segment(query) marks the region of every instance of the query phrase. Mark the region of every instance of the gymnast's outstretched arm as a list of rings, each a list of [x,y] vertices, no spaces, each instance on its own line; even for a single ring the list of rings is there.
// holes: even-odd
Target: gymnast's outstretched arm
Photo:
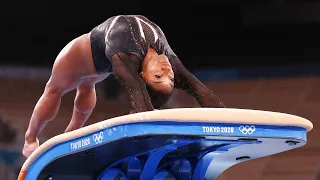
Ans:
[[[217,97],[213,91],[208,88],[195,77],[192,73],[187,70],[179,59],[178,57],[170,55],[172,56],[168,58],[170,59],[169,60],[173,68],[173,69],[175,76],[175,87],[182,90],[186,91],[188,94],[192,96],[197,100],[201,107],[220,108],[224,108],[225,106],[223,102]]]
[[[126,54],[122,53],[117,53],[112,56],[112,66],[115,78],[126,88],[130,95],[133,108],[134,108],[132,112],[134,113],[154,110],[154,108],[151,102],[149,94],[147,91],[145,82],[143,80],[140,76],[138,71],[133,63]]]
[[[174,52],[171,48],[168,42],[164,33],[160,27],[155,24],[154,25],[158,27],[157,29],[163,41],[166,46],[166,49],[168,54],[168,58],[174,72],[175,78],[175,88],[177,88],[185,91],[190,95],[194,97],[202,107],[218,108],[222,108],[225,107],[224,103],[217,97],[213,91],[208,88],[202,83],[191,73],[187,70]]]

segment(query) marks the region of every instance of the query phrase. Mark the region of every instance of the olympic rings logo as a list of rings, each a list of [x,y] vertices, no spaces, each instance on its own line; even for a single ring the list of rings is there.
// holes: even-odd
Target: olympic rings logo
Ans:
[[[96,134],[93,135],[93,140],[94,140],[96,144],[102,143],[102,141],[104,137],[104,135],[102,131],[100,133]]]
[[[254,125],[248,126],[250,125],[245,125],[247,126],[241,126],[239,127],[239,131],[243,133],[241,134],[253,134],[254,133],[256,129]]]

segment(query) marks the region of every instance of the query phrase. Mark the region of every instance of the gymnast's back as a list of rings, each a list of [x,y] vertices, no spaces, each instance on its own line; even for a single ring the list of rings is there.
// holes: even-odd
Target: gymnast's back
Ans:
[[[173,54],[173,53],[168,44],[164,34],[158,25],[157,25],[144,16],[138,15],[118,15],[109,18],[105,21],[96,27],[92,29],[90,37],[92,49],[95,61],[101,61],[101,59],[109,60],[110,61],[113,54],[120,52],[125,53],[132,53],[142,58],[144,57],[147,52],[149,47],[153,48],[160,54]]]

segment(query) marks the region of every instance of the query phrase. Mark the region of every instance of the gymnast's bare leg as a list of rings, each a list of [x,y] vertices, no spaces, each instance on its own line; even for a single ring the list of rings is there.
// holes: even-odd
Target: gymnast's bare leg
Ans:
[[[100,81],[106,78],[109,74],[97,74],[92,58],[89,34],[85,34],[73,40],[64,47],[57,57],[53,66],[51,76],[46,85],[43,93],[36,105],[32,114],[28,129],[27,130],[25,136],[25,144],[23,150],[23,154],[27,157],[40,145],[37,138],[48,122],[54,119],[59,109],[62,96],[66,93],[77,88],[77,94],[74,103],[74,108],[72,118],[70,123],[65,132],[81,128],[90,115],[95,106],[96,102],[95,84]]]

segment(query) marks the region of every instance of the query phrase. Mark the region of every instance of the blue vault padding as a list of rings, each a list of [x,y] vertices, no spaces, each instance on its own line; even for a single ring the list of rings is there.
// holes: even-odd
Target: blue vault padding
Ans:
[[[214,180],[223,172],[230,167],[242,162],[279,153],[303,146],[305,144],[308,130],[302,125],[286,125],[259,123],[230,122],[226,123],[218,122],[192,122],[157,119],[151,121],[124,123],[108,126],[99,125],[94,131],[66,140],[54,142],[52,146],[44,150],[33,160],[29,162],[27,170],[20,172],[19,180],[68,180],[72,179],[81,180],[180,180]],[[67,134],[60,137],[66,139]]]
[[[297,142],[306,141],[306,132],[303,128],[295,127],[280,127],[274,126],[250,125],[255,128],[255,136],[251,139],[240,139],[244,134],[240,131],[242,124],[217,124],[195,123],[190,124],[186,123],[179,124],[164,122],[154,122],[152,123],[141,123],[109,128],[93,134],[88,135],[84,137],[57,145],[42,155],[31,167],[28,179],[45,179],[49,177],[62,180],[71,178],[87,180],[92,179],[104,180],[107,179],[154,179],[165,179],[169,176],[174,178],[187,180],[204,179],[209,166],[214,157],[229,150],[231,148],[247,144],[260,144],[256,137],[283,138]],[[210,134],[202,130],[206,127],[222,127],[226,127],[233,128],[233,132],[214,132],[209,129],[207,130]],[[240,137],[232,141],[232,136]],[[250,151],[246,154],[250,159]],[[217,137],[224,137],[223,141]],[[250,133],[245,136],[250,137]],[[126,132],[126,138],[123,137]]]

